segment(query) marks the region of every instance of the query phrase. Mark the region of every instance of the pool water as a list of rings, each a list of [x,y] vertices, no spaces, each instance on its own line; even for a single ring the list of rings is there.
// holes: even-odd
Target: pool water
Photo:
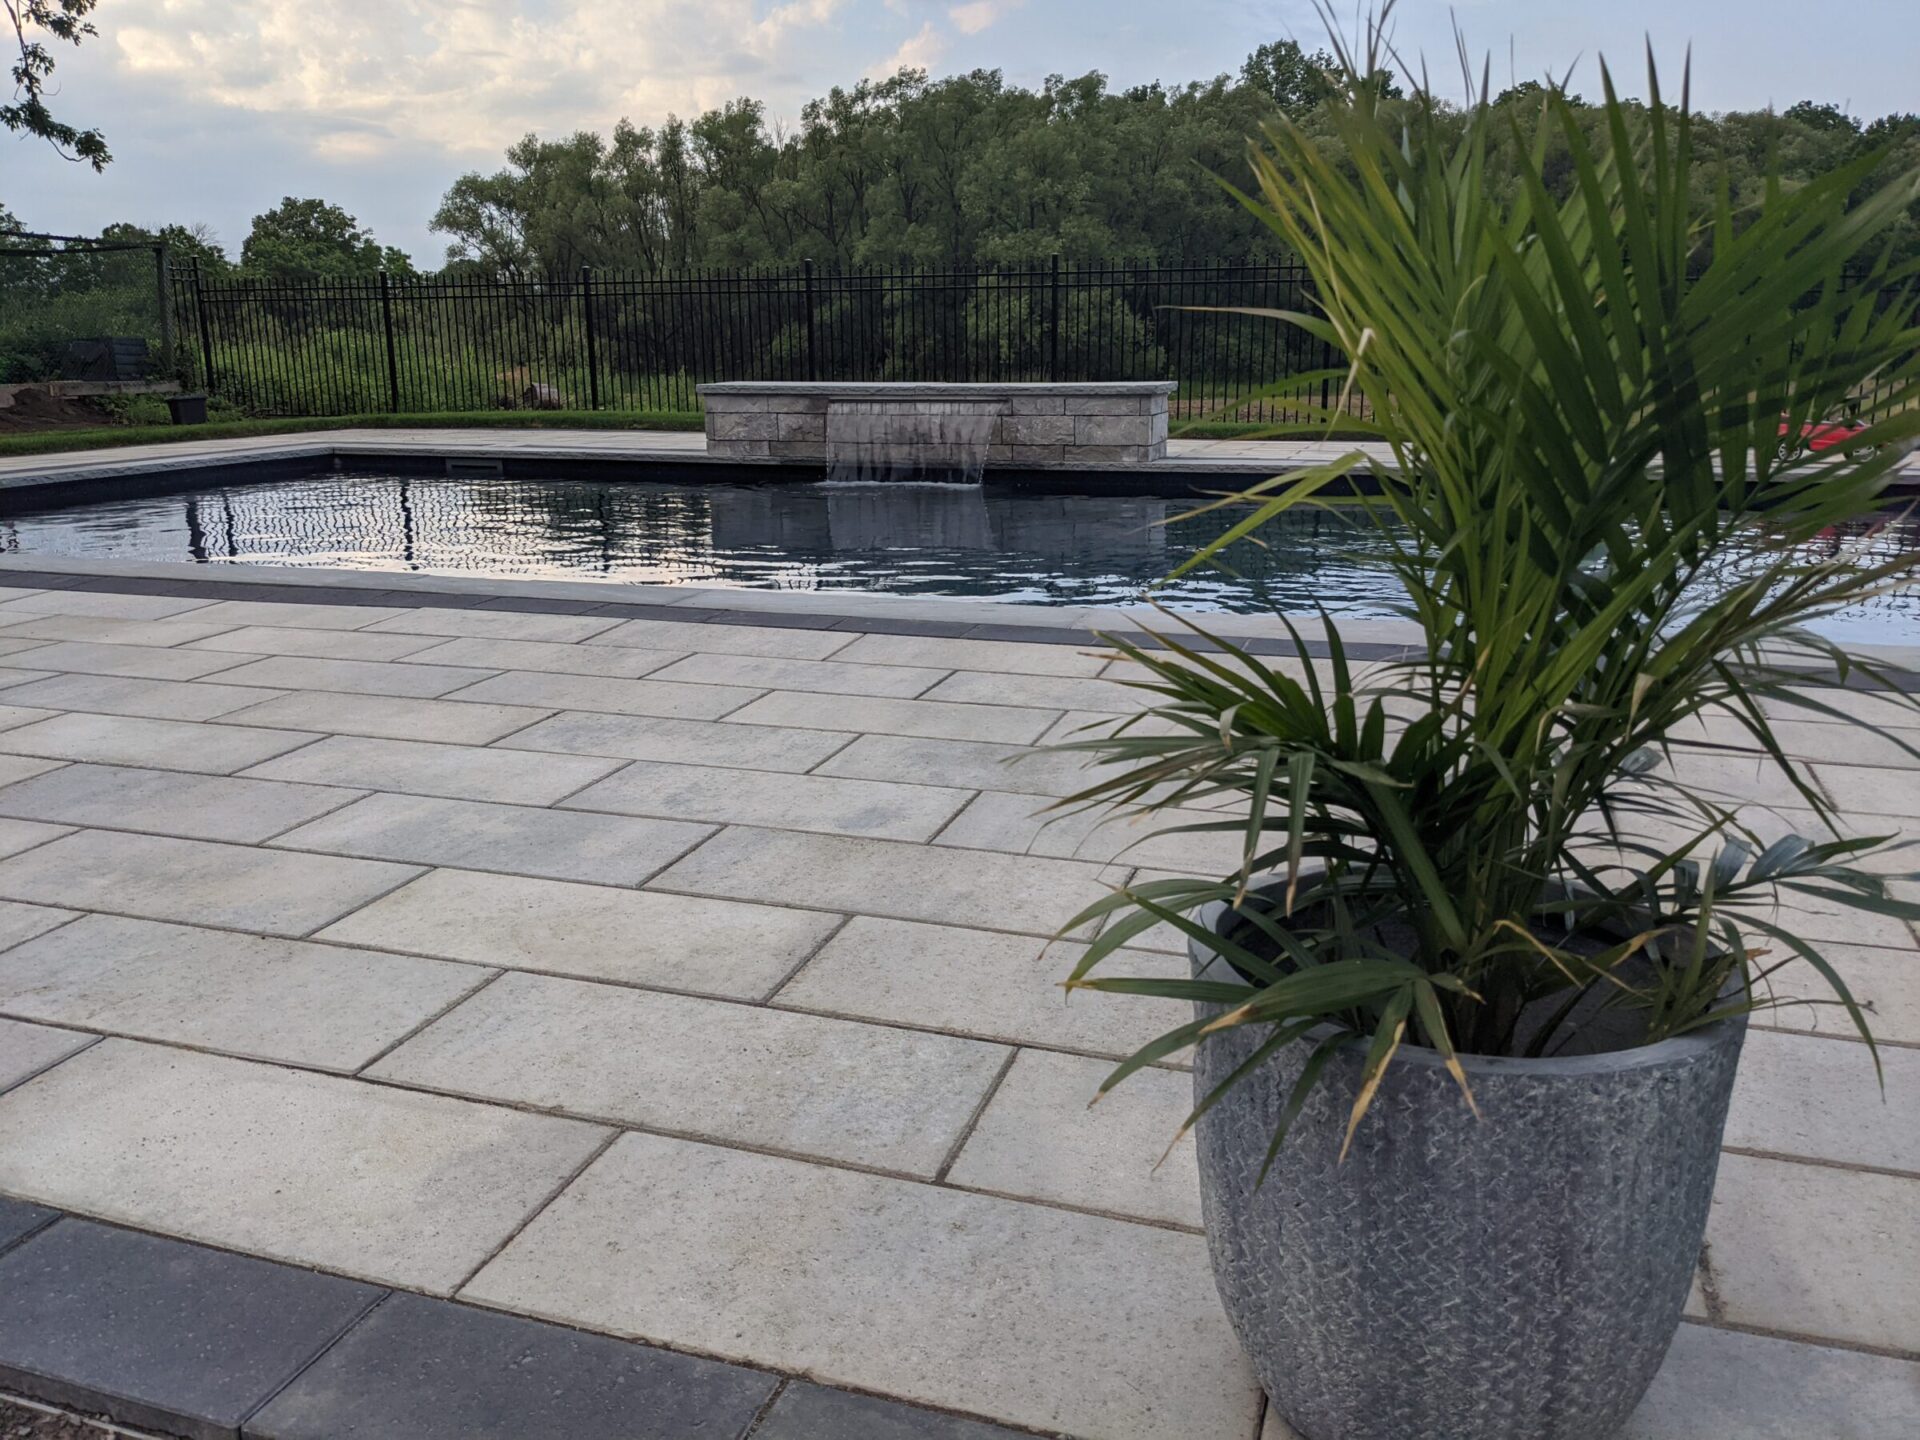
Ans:
[[[987,485],[794,483],[699,485],[619,481],[430,477],[328,472],[311,478],[225,485],[9,512],[0,518],[0,546],[6,553],[158,561],[288,565],[653,584],[975,597],[1044,605],[1130,603],[1238,517],[1231,511],[1184,519],[1192,500],[1036,493]],[[1394,614],[1398,585],[1378,561],[1386,542],[1333,508],[1296,511],[1156,594],[1163,603],[1196,611],[1310,611],[1318,604],[1337,616],[1378,617]],[[1920,640],[1920,594],[1898,592],[1829,618],[1821,628],[1854,641],[1893,643]],[[1874,558],[1912,554],[1920,583],[1920,525],[1897,517],[1876,529],[1866,520],[1821,541],[1822,554],[1852,545]]]

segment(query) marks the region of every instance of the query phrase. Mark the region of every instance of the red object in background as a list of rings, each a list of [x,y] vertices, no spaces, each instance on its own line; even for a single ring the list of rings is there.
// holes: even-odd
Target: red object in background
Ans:
[[[1791,450],[1818,453],[1847,447],[1867,426],[1854,421],[1831,421],[1809,422],[1800,427],[1798,446],[1791,446],[1789,442],[1789,425],[1783,421],[1778,430],[1783,454]]]

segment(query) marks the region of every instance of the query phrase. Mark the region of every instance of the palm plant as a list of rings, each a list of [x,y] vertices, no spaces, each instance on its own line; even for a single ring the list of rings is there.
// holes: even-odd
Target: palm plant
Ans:
[[[1457,1054],[1551,1055],[1625,1014],[1648,1043],[1774,1002],[1767,978],[1787,962],[1814,965],[1870,1043],[1865,1018],[1839,973],[1791,921],[1796,903],[1920,915],[1890,892],[1877,853],[1891,837],[1848,839],[1771,728],[1782,707],[1845,720],[1844,685],[1893,685],[1878,667],[1805,628],[1810,618],[1888,587],[1902,564],[1804,559],[1807,539],[1873,509],[1920,426],[1920,347],[1913,265],[1893,263],[1877,241],[1920,192],[1920,174],[1850,202],[1878,155],[1744,208],[1689,199],[1693,136],[1686,98],[1667,105],[1650,58],[1646,104],[1622,101],[1606,75],[1603,139],[1590,144],[1564,96],[1549,92],[1530,128],[1478,103],[1447,113],[1424,90],[1395,105],[1360,87],[1329,101],[1324,144],[1282,116],[1252,151],[1259,193],[1239,196],[1311,270],[1317,313],[1259,312],[1320,337],[1351,358],[1338,379],[1367,403],[1325,414],[1386,444],[1391,465],[1355,453],[1222,499],[1247,511],[1189,565],[1359,477],[1358,517],[1379,529],[1425,643],[1405,658],[1359,667],[1332,620],[1298,660],[1274,665],[1214,637],[1113,643],[1136,663],[1150,709],[1066,744],[1091,756],[1100,778],[1063,804],[1231,812],[1175,828],[1240,834],[1242,862],[1227,878],[1144,882],[1101,900],[1068,924],[1106,921],[1067,987],[1192,999],[1205,1009],[1124,1062],[1103,1085],[1233,1026],[1266,1027],[1259,1050],[1198,1102],[1189,1125],[1282,1045],[1312,1045],[1267,1160],[1337,1045],[1367,1046],[1347,1142],[1401,1044],[1431,1046],[1467,1090]],[[1732,804],[1657,771],[1703,735],[1758,746],[1832,833],[1765,841]],[[1156,924],[1171,924],[1216,958],[1192,981],[1104,977],[1100,962]],[[1836,412],[1869,381],[1887,403],[1849,452],[1798,453],[1778,438]],[[1556,137],[1571,159],[1562,183],[1549,183],[1546,155]],[[1380,58],[1341,50],[1347,74],[1374,74]]]

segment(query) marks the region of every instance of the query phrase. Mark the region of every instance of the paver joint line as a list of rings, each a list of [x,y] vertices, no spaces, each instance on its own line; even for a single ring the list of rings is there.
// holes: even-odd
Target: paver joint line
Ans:
[[[1069,899],[1070,877],[1112,879],[1193,864],[1170,849],[1112,862],[1103,836],[1063,830],[1035,839],[1018,811],[1041,807],[1073,781],[1037,760],[1015,772],[995,765],[1000,755],[1029,752],[1076,720],[1085,723],[1120,693],[1091,629],[989,622],[961,609],[952,621],[856,614],[763,612],[733,603],[635,604],[523,594],[431,594],[392,586],[216,584],[200,580],[48,572],[47,599],[13,629],[33,646],[0,657],[0,688],[11,688],[0,744],[60,751],[40,760],[0,753],[0,809],[17,813],[0,822],[0,889],[20,881],[28,900],[0,902],[0,988],[34,964],[71,986],[84,976],[45,970],[59,936],[124,913],[128,923],[218,936],[225,945],[259,933],[241,910],[203,907],[172,917],[149,908],[178,902],[121,885],[88,893],[76,911],[71,888],[44,889],[33,859],[83,835],[127,838],[85,842],[108,856],[117,844],[139,854],[155,833],[122,827],[152,821],[165,843],[197,847],[209,858],[281,855],[301,866],[350,858],[399,872],[383,890],[341,895],[353,905],[290,943],[312,946],[309,957],[374,951],[400,964],[469,965],[472,975],[427,994],[353,1052],[352,1066],[333,1070],[330,1056],[263,1056],[247,1050],[239,1032],[128,1034],[178,1024],[158,991],[120,1012],[45,1011],[15,1003],[0,989],[0,1022],[41,1033],[65,1031],[76,1046],[0,1093],[0,1125],[42,1107],[39,1096],[72,1089],[62,1074],[95,1073],[104,1046],[130,1047],[212,1067],[270,1065],[371,1098],[384,1094],[461,1107],[461,1114],[515,1116],[513,1124],[552,1123],[599,1131],[573,1153],[577,1158],[537,1176],[512,1221],[463,1254],[456,1292],[491,1311],[564,1310],[548,1319],[604,1331],[610,1323],[567,1302],[501,1301],[497,1276],[517,1270],[575,1207],[577,1196],[603,1186],[610,1159],[636,1143],[673,1146],[686,1155],[747,1157],[739,1173],[779,1173],[800,1189],[838,1175],[913,1187],[916,1194],[972,1197],[997,1215],[1056,1216],[1191,1242],[1198,1233],[1175,1201],[1109,1169],[1115,1183],[1088,1185],[1089,1165],[1142,1164],[1153,1156],[1134,1152],[1156,1111],[1106,1112],[1102,1142],[1084,1128],[1072,1080],[1135,1048],[1125,1031],[1079,1006],[1059,1014],[1021,998],[1045,935],[1040,929],[991,929],[1010,921],[1022,927],[1054,919],[1051,903]],[[726,1122],[685,1127],[680,1103],[639,1119],[592,1113],[593,1083],[551,1096],[475,1095],[476,1084],[394,1065],[395,1057],[423,1054],[484,1012],[533,973],[524,966],[580,954],[579,907],[612,892],[734,906],[744,926],[753,914],[796,916],[788,950],[721,996],[674,985],[686,976],[674,944],[662,952],[673,964],[635,974],[586,975],[556,984],[605,986],[610,1008],[621,995],[681,996],[703,1005],[762,1007],[788,1014],[885,1031],[996,1045],[1002,1053],[981,1065],[983,1090],[963,1089],[964,1124],[933,1127],[935,1163],[854,1149],[826,1157],[788,1133],[740,1131]],[[1913,1258],[1881,1233],[1920,1193],[1912,1137],[1895,1116],[1856,1117],[1845,1108],[1848,1082],[1824,1080],[1831,1064],[1818,1040],[1846,1040],[1850,1057],[1865,1051],[1855,1036],[1757,1023],[1742,1081],[1752,1096],[1727,1138],[1719,1210],[1725,1202],[1712,1288],[1712,1324],[1690,1315],[1699,1331],[1864,1356],[1889,1364],[1920,1359],[1909,1340],[1916,1312],[1894,1295]],[[293,738],[297,748],[245,765],[237,779],[166,767],[179,786],[275,784],[292,797],[298,784],[331,783],[345,794],[302,819],[199,840],[173,830],[207,825],[211,807],[189,803],[180,819],[64,809],[63,795],[91,796],[85,775],[113,767],[159,774],[170,759],[93,754],[103,737],[122,747],[147,734],[213,746],[211,736],[230,732],[242,742],[261,733]],[[1920,815],[1919,767],[1905,765],[1894,746],[1837,755],[1817,725],[1802,724],[1787,749],[1814,757],[1816,781],[1843,806]],[[535,830],[540,851],[476,848],[478,832],[511,837],[517,814],[682,827],[691,843],[677,851],[667,838],[632,873],[551,868],[585,862],[564,831]],[[1862,999],[1873,1007],[1895,1090],[1920,1043],[1908,981],[1882,978],[1914,943],[1912,926],[1835,930],[1829,943],[1864,945]],[[1755,1260],[1726,1243],[1786,1203],[1844,1217],[1866,1240],[1830,1255],[1816,1246],[1804,1252],[1856,1278],[1844,1285],[1811,1271],[1798,1283],[1792,1235]],[[465,911],[524,885],[544,886],[545,938],[523,956],[499,957],[458,948],[443,931]],[[873,825],[850,810],[862,794],[884,799],[891,788],[951,795],[959,804],[932,825],[825,832],[788,828],[797,823]],[[818,777],[823,787],[789,786],[789,802],[818,793],[849,812],[827,816],[730,808],[752,799],[756,774]],[[473,898],[419,911],[420,929],[393,928],[388,906],[415,885],[443,885],[464,876]],[[995,977],[991,996],[932,1006],[912,963],[923,956],[946,967],[948,989],[967,976]],[[451,745],[430,737],[389,740],[355,736],[338,727],[412,726],[467,707],[487,719],[460,718]],[[616,708],[649,682],[711,721],[623,715]],[[382,850],[382,835],[417,808],[421,825],[443,824],[459,851],[409,851],[425,833]],[[141,1224],[196,1229],[258,1249],[262,1242],[195,1221],[189,1204],[168,1204],[140,1212]],[[487,682],[512,676],[531,718],[500,710],[498,720],[519,722],[492,735]],[[624,1231],[584,1233],[584,1250],[559,1250],[561,1280],[607,1244],[615,1266]],[[775,1434],[800,1387],[779,1382],[751,1422]],[[1750,750],[1708,752],[1714,783],[1740,789]],[[668,1326],[666,1348],[719,1357],[739,1345],[706,1343],[698,1330]],[[1161,1068],[1139,1077],[1160,1100],[1186,1088],[1181,1071]],[[315,1259],[323,1227],[312,1227],[275,1252]],[[655,1202],[653,1190],[616,1192],[615,1215]],[[355,757],[377,758],[383,771],[359,786],[348,772]],[[1402,647],[1369,639],[1351,647],[1360,658],[1384,658]],[[1287,655],[1292,647],[1262,635],[1244,638],[1254,653]],[[766,1299],[766,1285],[756,1281],[736,1297],[746,1314]],[[100,1193],[76,1184],[69,1196],[76,1213],[101,1202]],[[219,1169],[243,1185],[259,1162],[222,1161]],[[573,802],[605,784],[600,796],[621,809],[584,809]],[[132,724],[73,723],[64,717],[122,713]],[[637,954],[656,941],[656,926],[646,926],[624,948]],[[573,694],[611,707],[599,712],[559,708]],[[1136,950],[1144,974],[1176,957]],[[717,766],[743,778],[696,785]],[[310,609],[219,609],[230,601]],[[0,564],[0,589],[29,578]],[[271,642],[275,650],[259,655],[227,647]],[[57,596],[73,594],[75,619],[64,619]],[[1053,1175],[1034,1168],[1042,1149],[1055,1158]],[[377,806],[356,822],[339,818],[368,801]],[[655,780],[686,792],[681,800],[653,791]],[[516,998],[506,1013],[519,1025],[530,1019]],[[901,1332],[941,1319],[938,1305]],[[686,810],[711,807],[715,818],[688,820]],[[166,971],[158,966],[143,971],[149,984],[160,984]],[[884,1285],[870,1299],[882,1308],[894,1300]],[[53,719],[87,739],[70,745]],[[142,882],[143,862],[126,870],[129,885]],[[468,762],[480,755],[521,756],[512,761]],[[715,638],[712,650],[702,647],[693,625]],[[434,622],[434,615],[480,617],[468,622]],[[1019,1409],[990,1396],[982,1409]],[[0,1154],[0,1182],[17,1181]],[[283,764],[296,779],[267,781]],[[296,1031],[310,1040],[321,1028],[310,1022]],[[85,881],[77,872],[60,878],[61,888]],[[351,939],[367,923],[378,927],[368,939]],[[225,763],[210,747],[202,765]],[[506,794],[461,800],[505,786]],[[325,710],[329,723],[302,724]],[[157,596],[153,604],[113,597]],[[800,1203],[794,1219],[814,1223]],[[263,705],[259,725],[245,711]],[[1066,1428],[1103,1430],[1092,1421]],[[575,1288],[594,1282],[581,1270]],[[60,1120],[77,1118],[63,1102]],[[787,868],[774,877],[769,859]]]

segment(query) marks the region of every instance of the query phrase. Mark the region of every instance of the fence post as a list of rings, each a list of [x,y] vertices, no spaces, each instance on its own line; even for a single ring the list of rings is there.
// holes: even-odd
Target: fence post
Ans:
[[[203,389],[211,396],[214,386],[214,375],[210,328],[200,264],[197,255],[191,261],[191,271],[195,300],[195,306],[202,356],[203,369],[202,373]]]
[[[176,350],[170,281],[170,251],[167,243],[163,242],[153,247],[156,270],[156,297],[159,310],[160,338],[166,376],[177,380],[179,376],[179,357]]]
[[[1050,259],[1049,354],[1048,375],[1051,382],[1059,382],[1060,294],[1060,256],[1055,252]]]
[[[596,352],[596,337],[592,299],[592,276],[591,267],[583,264],[580,272],[582,305],[584,320],[584,330],[589,388],[590,408],[597,411],[600,407],[600,391]]]
[[[381,306],[390,395],[390,410],[397,414],[401,408],[391,302],[391,279],[389,273],[383,270],[379,273]]]
[[[815,300],[815,267],[813,258],[803,258],[803,271],[806,329],[807,377],[809,382],[817,380]]]

